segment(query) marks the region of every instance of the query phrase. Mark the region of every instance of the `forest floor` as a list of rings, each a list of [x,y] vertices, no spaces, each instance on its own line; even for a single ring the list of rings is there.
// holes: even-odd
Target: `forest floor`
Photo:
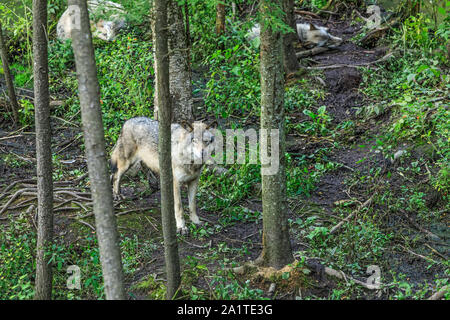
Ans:
[[[179,237],[179,251],[182,264],[184,285],[190,290],[195,287],[196,298],[227,298],[226,292],[234,298],[318,299],[382,299],[427,297],[448,277],[449,237],[448,229],[449,221],[442,195],[429,184],[429,176],[438,170],[428,160],[428,150],[417,146],[400,146],[391,153],[408,149],[408,154],[391,161],[376,146],[392,115],[389,109],[379,115],[362,119],[356,110],[372,103],[372,97],[365,96],[360,90],[365,81],[361,67],[376,70],[382,66],[374,62],[389,54],[389,47],[363,48],[351,41],[360,27],[341,20],[314,20],[317,24],[329,26],[334,35],[343,37],[345,41],[339,48],[302,60],[301,70],[287,81],[287,86],[296,86],[301,77],[308,77],[324,94],[311,109],[315,112],[324,104],[330,118],[328,126],[329,135],[307,135],[288,130],[287,151],[292,157],[311,156],[310,174],[326,161],[334,166],[319,175],[315,186],[309,194],[290,195],[288,202],[292,249],[302,271],[301,276],[291,271],[277,279],[246,274],[234,276],[224,268],[238,266],[258,257],[261,251],[262,209],[258,185],[253,186],[253,196],[238,201],[245,218],[224,224],[220,213],[205,205],[212,197],[221,197],[204,185],[200,185],[199,204],[199,217],[207,223],[201,227],[190,226],[190,235]],[[160,193],[155,189],[149,191],[147,183],[131,178],[123,183],[122,192],[126,199],[116,203],[118,228],[124,245],[124,262],[128,295],[133,299],[157,298],[164,278],[164,257],[159,206]],[[32,193],[35,186],[35,135],[25,127],[15,132],[3,125],[0,131],[0,152],[4,155],[0,162],[0,209],[0,224],[6,228],[7,215],[16,217],[35,200]],[[66,180],[55,187],[60,191],[55,214],[55,237],[83,251],[82,240],[92,235],[95,224],[87,200],[89,191],[85,176],[81,180]],[[78,174],[87,172],[80,127],[68,119],[52,118],[54,158],[59,159],[54,175],[56,181],[66,172]],[[366,283],[368,266],[377,265],[380,271],[382,287],[374,291],[352,282],[322,275],[320,267],[313,274],[301,268],[306,257],[320,265],[343,271],[347,275]],[[412,210],[397,204],[397,200],[405,197],[406,190],[414,190],[412,194],[423,194],[422,199],[430,215],[423,219]],[[289,123],[298,124],[306,121],[308,116],[297,110],[288,112]],[[259,289],[254,295],[237,294],[242,288]],[[7,204],[13,194],[20,190],[25,192]],[[243,126],[255,124],[259,120],[248,118]],[[35,224],[35,217],[32,213],[26,219],[31,225]],[[339,222],[344,222],[333,234],[328,234]],[[275,291],[268,290],[272,283],[276,283]],[[408,170],[413,167],[418,170],[413,175]],[[182,201],[187,208],[185,193]],[[239,179],[231,174],[228,179]],[[203,175],[213,174],[209,169]]]

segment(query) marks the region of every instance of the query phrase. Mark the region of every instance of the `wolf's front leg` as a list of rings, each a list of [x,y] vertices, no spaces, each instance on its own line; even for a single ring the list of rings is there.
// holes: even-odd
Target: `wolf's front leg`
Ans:
[[[199,178],[198,178],[188,183],[188,197],[189,201],[190,219],[194,224],[200,224],[202,223],[199,218],[196,211],[197,211],[196,204],[196,196],[199,180]]]
[[[183,215],[183,210],[181,200],[181,196],[180,185],[174,176],[173,182],[174,196],[174,206],[175,216],[176,220],[177,232],[181,232],[181,234],[185,234],[187,233],[187,229]]]

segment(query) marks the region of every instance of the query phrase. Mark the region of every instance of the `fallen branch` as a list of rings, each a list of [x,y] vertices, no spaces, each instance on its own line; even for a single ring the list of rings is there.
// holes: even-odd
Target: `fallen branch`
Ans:
[[[450,286],[448,285],[446,285],[437,292],[427,299],[430,300],[439,300],[443,298],[446,293],[450,290]]]
[[[96,231],[95,227],[94,227],[90,224],[89,223],[84,221],[80,219],[75,218],[73,219],[80,223],[84,225],[85,225],[91,229],[95,232]]]
[[[302,10],[294,9],[294,13],[297,14],[302,15],[306,15],[311,16],[317,19],[321,19],[322,18],[318,15],[314,13],[307,11]]]
[[[411,224],[417,229],[422,232],[426,234],[430,239],[435,240],[441,240],[441,238],[435,234],[424,228],[415,222],[413,218],[409,216],[407,212],[403,210],[399,210],[403,215],[404,217],[408,219]]]
[[[303,58],[319,54],[330,50],[329,48],[325,47],[315,47],[311,49],[303,51],[296,52],[296,55],[297,59]]]
[[[345,68],[345,67],[350,68],[369,66],[373,64],[375,64],[386,61],[387,60],[393,56],[393,52],[387,54],[383,57],[375,61],[365,63],[361,63],[352,65],[348,64],[338,64],[322,66],[314,67],[307,67],[306,69],[312,70],[313,69],[318,69],[322,70],[326,69]]]
[[[0,137],[0,141],[4,141],[10,139],[18,138],[19,137],[24,137],[21,135],[12,135],[14,136]]]
[[[363,208],[368,207],[371,203],[375,194],[373,194],[370,198],[363,203],[360,207],[351,213],[345,218],[331,229],[329,234],[333,234],[334,233],[345,223],[349,221],[352,217],[360,212]]]
[[[437,264],[439,262],[436,262],[436,261],[432,259],[416,253],[411,250],[407,248],[402,245],[399,246],[401,247],[410,254],[425,260],[425,261],[435,263]]]

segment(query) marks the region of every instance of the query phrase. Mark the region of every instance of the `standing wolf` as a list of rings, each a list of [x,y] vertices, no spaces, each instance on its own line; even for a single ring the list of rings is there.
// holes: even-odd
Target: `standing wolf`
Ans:
[[[174,208],[176,220],[177,230],[186,233],[187,229],[184,221],[180,190],[181,184],[186,184],[188,188],[188,196],[191,221],[196,224],[201,224],[196,212],[196,202],[195,197],[201,172],[203,165],[211,153],[215,137],[211,131],[210,126],[202,122],[195,122],[191,125],[187,123],[182,125],[173,123],[171,127],[172,141],[172,162],[174,197]],[[120,180],[122,176],[135,162],[142,161],[152,172],[159,173],[158,138],[158,122],[147,117],[138,117],[127,120],[124,124],[118,140],[112,152],[111,159],[113,192],[116,199],[120,196]]]

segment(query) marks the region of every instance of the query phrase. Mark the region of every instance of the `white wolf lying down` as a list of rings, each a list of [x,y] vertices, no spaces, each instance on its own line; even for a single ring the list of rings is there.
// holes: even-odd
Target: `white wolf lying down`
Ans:
[[[215,137],[208,125],[202,122],[195,122],[191,125],[186,123],[182,125],[173,123],[171,127],[172,137],[172,162],[174,197],[174,205],[177,229],[183,233],[187,232],[182,208],[180,188],[182,184],[187,184],[190,214],[191,221],[196,224],[201,224],[196,212],[196,202],[195,197],[199,180],[203,165],[213,149]],[[127,120],[124,124],[120,135],[111,155],[112,179],[114,198],[120,197],[120,178],[135,162],[142,161],[152,172],[159,173],[158,134],[158,122],[147,117],[138,117]]]
[[[328,32],[330,28],[320,27],[310,23],[297,23],[296,28],[297,34],[300,42],[301,42],[307,47],[313,47],[317,46],[322,47],[334,48],[338,46],[343,42],[342,38],[336,37],[332,35]],[[250,41],[260,37],[261,28],[259,24],[255,24],[252,28],[247,35],[247,39]]]
[[[124,16],[125,16],[125,10],[120,4],[105,0],[90,0],[88,3],[88,9],[91,17],[97,15],[105,15],[109,17],[108,20],[100,19],[96,22],[90,21],[92,32],[93,30],[93,36],[106,41],[111,41],[115,39],[119,30],[125,27],[126,23]],[[75,18],[73,15],[77,13],[69,7],[63,14],[59,20],[57,26],[57,38],[63,41],[71,37],[72,24]]]

